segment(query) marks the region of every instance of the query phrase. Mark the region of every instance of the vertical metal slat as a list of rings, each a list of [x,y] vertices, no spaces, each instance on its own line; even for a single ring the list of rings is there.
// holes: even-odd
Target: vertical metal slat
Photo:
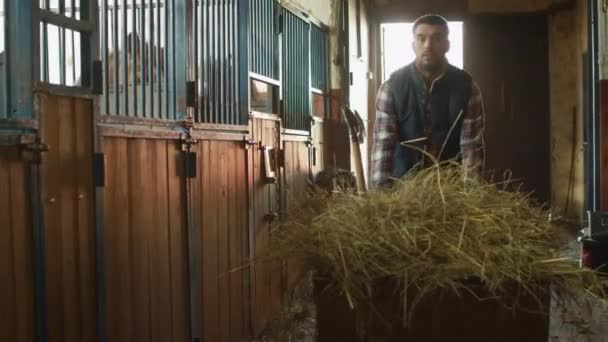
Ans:
[[[145,21],[146,14],[145,10],[146,6],[145,4],[145,0],[141,0],[140,17],[140,30],[141,34],[140,39],[140,57],[140,72],[141,86],[140,90],[142,99],[141,104],[141,117],[148,117],[147,107],[146,100],[147,102],[146,85],[149,80],[149,76],[146,69],[147,58],[146,39],[146,25],[145,27],[146,19]]]
[[[127,6],[127,0],[122,0],[121,11],[116,13],[121,13],[122,25],[121,29],[122,33],[122,47],[121,51],[122,61],[122,82],[124,102],[124,107],[123,116],[129,116],[129,93],[128,72],[127,37],[127,26],[128,28],[127,19],[128,15]]]
[[[169,8],[169,4],[170,0],[165,0],[164,17],[164,29],[165,27],[164,42],[165,48],[163,57],[165,62],[164,75],[164,93],[166,97],[165,100],[165,111],[167,119],[174,119],[174,117],[170,117],[170,112],[171,114],[169,103],[170,103],[169,90],[169,67],[170,63],[169,58],[169,29],[169,14],[170,16]]]
[[[120,115],[120,99],[119,76],[120,78],[119,69],[120,65],[119,65],[118,36],[118,5],[117,0],[113,0],[112,17],[113,22],[112,39],[113,46],[114,68],[114,115]]]
[[[138,103],[138,81],[137,72],[138,50],[139,48],[137,43],[138,39],[137,24],[137,17],[138,9],[136,0],[132,0],[131,13],[132,22],[131,25],[131,41],[129,42],[131,49],[131,80],[133,111],[133,115],[136,117],[140,116]]]
[[[195,81],[198,95],[203,84],[202,79],[202,70],[201,72],[202,64],[202,43],[200,33],[200,29],[202,25],[201,4],[200,5],[201,0],[195,0],[195,7],[193,12],[194,42],[194,46],[193,50],[194,52],[195,74]],[[201,107],[199,103],[195,109],[195,117],[196,122],[200,122],[201,112]]]
[[[109,67],[108,44],[108,39],[109,35],[108,30],[108,15],[107,0],[102,0],[102,54],[102,59],[104,75],[103,76],[104,80],[103,83],[104,95],[102,101],[103,114],[109,114],[110,109],[109,98],[109,72],[108,65]]]
[[[148,87],[150,99],[150,118],[156,118],[155,107],[154,85],[155,81],[154,72],[154,48],[155,50],[154,41],[155,43],[154,36],[154,4],[153,0],[148,0],[149,20],[149,44],[148,61],[147,59],[149,74],[149,85]]]
[[[157,38],[157,60],[156,65],[157,73],[156,71],[157,79],[157,93],[158,103],[157,105],[159,118],[167,119],[167,115],[163,115],[162,96],[162,74],[163,66],[161,56],[162,58],[161,39],[161,33],[162,29],[161,24],[161,4],[162,0],[157,0],[156,5],[156,16]]]

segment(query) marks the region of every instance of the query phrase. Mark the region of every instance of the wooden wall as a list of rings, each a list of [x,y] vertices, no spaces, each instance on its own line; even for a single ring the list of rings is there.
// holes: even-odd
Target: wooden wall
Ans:
[[[117,137],[104,137],[103,142],[106,164],[106,179],[104,209],[104,250],[107,334],[110,342],[133,341],[186,341],[188,334],[187,252],[186,247],[187,229],[185,215],[185,188],[182,179],[182,167],[181,152],[176,141],[157,139],[140,139]]]
[[[27,163],[22,159],[17,147],[0,147],[0,208],[0,271],[0,341],[33,342],[34,337],[33,324],[33,291],[32,268],[32,230],[30,224],[26,183]]]
[[[275,116],[252,117],[248,130],[225,132],[194,130],[195,143],[190,150],[196,158],[196,173],[190,174],[186,168],[186,155],[179,135],[172,129],[115,123],[94,123],[93,100],[38,93],[41,140],[50,148],[41,155],[41,207],[44,219],[46,330],[48,341],[94,341],[105,335],[108,342],[147,341],[188,341],[191,335],[203,341],[250,341],[261,334],[280,312],[285,290],[296,274],[296,269],[283,263],[269,264],[264,259],[270,250],[271,224],[279,218],[288,196],[303,193],[311,173],[311,149],[307,136],[281,135],[281,121]],[[0,341],[31,342],[35,337],[33,271],[33,239],[27,194],[27,165],[17,147],[0,149],[0,188],[0,204],[9,209],[0,212],[0,276]],[[94,182],[94,140],[105,161],[103,187],[96,188]],[[278,178],[273,181],[266,178],[263,147],[273,148],[271,163]],[[317,162],[322,165],[322,142],[318,142]],[[280,166],[282,148],[285,168]]]
[[[93,104],[91,100],[38,94],[42,139],[49,147],[49,151],[42,154],[42,199],[44,215],[45,241],[46,293],[48,342],[69,342],[92,341],[96,339],[95,259],[94,200],[94,191],[92,178],[93,126]]]

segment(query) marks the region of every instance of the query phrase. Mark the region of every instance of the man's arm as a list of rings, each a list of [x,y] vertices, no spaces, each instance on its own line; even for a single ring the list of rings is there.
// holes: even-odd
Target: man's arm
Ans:
[[[485,152],[483,136],[484,124],[485,117],[483,101],[481,91],[477,85],[473,82],[472,89],[472,93],[467,105],[467,109],[464,115],[462,124],[461,141],[462,162],[465,175],[465,180],[474,179],[481,176],[483,171],[485,156]]]
[[[394,149],[397,142],[397,116],[394,108],[393,99],[390,93],[388,84],[386,81],[381,87],[377,96],[376,105],[376,115],[373,138],[372,160],[371,173],[371,184],[375,187],[379,187],[387,183],[392,175]]]

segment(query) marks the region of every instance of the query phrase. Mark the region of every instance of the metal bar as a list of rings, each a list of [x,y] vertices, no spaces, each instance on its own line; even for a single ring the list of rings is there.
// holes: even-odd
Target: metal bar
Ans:
[[[121,53],[122,59],[122,76],[123,96],[124,110],[122,114],[125,116],[129,116],[129,84],[128,79],[129,75],[128,66],[128,52],[127,29],[128,23],[127,19],[128,15],[127,8],[127,0],[122,0],[122,11],[121,9],[122,29],[119,31],[122,31],[122,49]]]
[[[3,26],[1,30],[3,36],[3,40],[4,44],[2,48],[5,58],[4,56],[3,66],[0,66],[0,73],[4,75],[4,77],[0,79],[0,90],[1,94],[0,95],[4,100],[0,109],[0,118],[7,118],[10,112],[9,109],[9,84],[8,69],[9,71],[8,63],[9,59],[7,45],[8,47],[8,34],[9,30],[8,19],[8,1],[0,0],[0,10],[2,11],[2,15],[0,15],[3,19]]]
[[[72,85],[76,85],[76,60],[75,41],[75,31],[71,30],[71,46],[72,66]]]
[[[157,95],[154,97],[158,99],[158,118],[168,119],[167,115],[163,115],[163,110],[162,89],[162,72],[164,65],[162,59],[161,38],[162,27],[160,26],[161,20],[161,13],[160,4],[161,0],[156,0],[156,29],[158,34],[156,36],[156,77]]]
[[[65,32],[65,28],[59,27],[58,28],[58,37],[60,50],[59,53],[60,64],[59,62],[60,76],[60,84],[65,86],[66,82],[66,53]]]
[[[271,54],[272,22],[272,18],[269,5],[271,1],[263,0],[263,5],[264,35],[264,46],[263,44],[264,52],[264,75],[271,76],[270,69],[270,64],[272,61]]]
[[[164,26],[165,30],[164,41],[165,45],[164,56],[165,65],[164,70],[164,86],[165,84],[163,95],[164,93],[166,97],[165,102],[165,111],[167,119],[175,119],[171,114],[169,105],[170,101],[169,100],[169,67],[170,63],[169,58],[169,23],[168,19],[170,14],[169,9],[169,4],[170,0],[166,0],[165,7]]]
[[[226,55],[225,50],[227,41],[226,36],[227,29],[226,28],[227,15],[226,10],[226,0],[225,2],[218,4],[220,13],[219,38],[220,42],[219,56],[220,66],[219,70],[220,74],[219,81],[220,119],[217,123],[227,123],[227,103],[225,94],[226,80]]]
[[[238,6],[236,9],[235,18],[239,18],[244,21],[240,23],[239,27],[246,28],[237,30],[238,36],[238,45],[235,50],[235,61],[238,61],[238,69],[235,71],[239,78],[238,81],[239,86],[237,95],[239,112],[239,124],[246,124],[248,119],[249,107],[249,81],[248,72],[249,52],[247,48],[248,36],[247,28],[249,27],[248,6],[247,4],[248,0],[237,0]]]
[[[255,43],[255,35],[257,34],[258,30],[256,17],[258,5],[258,0],[252,0],[250,4],[250,9],[253,14],[250,20],[251,25],[248,40],[249,38],[249,43],[248,47],[252,52],[250,62],[250,68],[252,71],[259,72],[256,65],[257,51],[258,47]]]
[[[173,17],[178,21],[175,27],[174,33],[176,41],[176,45],[174,51],[176,58],[175,62],[176,68],[176,78],[175,82],[176,92],[176,107],[178,115],[178,119],[182,118],[186,118],[187,112],[186,93],[187,71],[186,67],[188,64],[188,37],[190,37],[187,20],[189,13],[185,3],[182,1],[175,2],[175,12]]]
[[[202,43],[200,33],[200,29],[202,25],[202,7],[199,0],[195,0],[195,7],[193,12],[194,30],[194,48],[193,48],[195,68],[194,68],[196,88],[197,88],[197,97],[200,92],[203,86],[203,82],[201,77],[202,57]],[[196,122],[201,122],[201,107],[197,100],[197,106],[195,109],[195,113],[194,117]]]
[[[95,29],[91,23],[83,20],[79,20],[69,17],[47,10],[43,9],[39,9],[40,21],[50,24],[62,27],[81,32],[86,32],[91,33]]]
[[[167,18],[168,22],[168,27],[170,24],[170,30],[171,34],[167,38],[169,39],[167,52],[168,56],[168,66],[167,68],[168,78],[167,82],[168,86],[168,106],[173,114],[172,119],[177,119],[177,112],[175,90],[176,90],[175,83],[175,53],[176,49],[175,40],[175,7],[174,0],[166,0],[171,3],[170,11],[168,8]]]
[[[91,31],[80,32],[81,70],[81,74],[82,86],[88,88],[92,87],[92,62],[94,53],[97,51],[97,47],[92,44],[97,41],[95,32],[97,25],[97,15],[95,2],[91,0],[81,2],[81,13],[80,18],[91,25],[92,29]]]
[[[146,83],[149,79],[149,75],[147,75],[146,66],[146,60],[147,52],[145,43],[146,41],[145,10],[145,0],[141,0],[140,15],[140,30],[141,34],[140,41],[140,51],[141,69],[140,73],[141,85],[141,94],[142,100],[141,113],[141,117],[148,117],[148,114],[146,110],[147,106],[146,99],[147,101],[146,87]]]
[[[148,88],[150,99],[150,110],[149,110],[151,118],[156,118],[154,99],[154,84],[155,80],[154,73],[154,36],[154,17],[153,0],[148,0],[149,12],[148,21],[149,29],[149,35],[150,37],[148,47],[149,47],[148,58],[147,63],[148,61],[149,81]]]
[[[212,55],[211,53],[212,64],[212,118],[211,122],[218,123],[218,48],[219,50],[218,41],[218,34],[219,16],[217,7],[217,3],[213,3],[210,14],[212,19],[211,21],[212,27],[211,40],[212,38]]]
[[[105,269],[105,264],[104,241],[105,237],[104,230],[104,192],[103,188],[95,188],[95,254],[96,268],[95,272],[96,282],[97,319],[98,337],[98,342],[107,342],[106,322],[106,312]]]
[[[28,169],[29,204],[31,215],[32,232],[33,242],[33,266],[34,290],[35,340],[38,342],[45,342],[48,340],[47,331],[47,314],[46,291],[45,243],[45,232],[43,206],[41,198],[42,191],[40,163],[40,152],[35,152],[36,161],[30,163]]]
[[[205,24],[202,34],[204,33],[204,44],[205,50],[203,63],[204,67],[204,73],[203,78],[207,85],[204,89],[204,114],[205,118],[204,122],[211,122],[211,90],[212,86],[210,82],[211,80],[211,25],[210,10],[209,5],[205,5],[201,4],[202,10],[204,14]]]
[[[102,8],[101,16],[102,18],[102,30],[101,34],[102,44],[102,53],[101,51],[104,74],[103,77],[104,78],[103,83],[104,83],[103,90],[104,95],[102,99],[102,103],[103,115],[109,114],[110,110],[109,97],[109,91],[110,87],[109,82],[109,72],[108,39],[109,35],[108,28],[108,13],[107,0],[102,0],[101,8]]]
[[[236,112],[235,103],[235,94],[234,90],[235,84],[235,68],[234,57],[235,35],[235,21],[234,10],[235,4],[234,0],[229,3],[228,13],[229,17],[229,35],[229,47],[228,51],[229,65],[229,78],[227,87],[228,91],[229,107],[229,117],[230,119],[229,124],[237,124]]]
[[[113,64],[114,72],[114,115],[120,115],[120,99],[119,76],[120,78],[119,70],[120,64],[119,66],[118,29],[118,19],[117,0],[113,0],[112,17],[113,24],[112,35],[114,66]]]
[[[138,106],[138,79],[137,75],[138,47],[137,17],[138,9],[137,5],[136,0],[132,0],[131,13],[131,39],[129,43],[131,48],[131,81],[133,109],[133,117],[139,117]]]
[[[46,22],[42,24],[43,29],[41,45],[42,45],[42,79],[45,83],[49,81],[49,72],[48,49],[48,26]]]
[[[65,15],[65,0],[59,0],[58,7],[59,5],[59,13],[63,15]]]

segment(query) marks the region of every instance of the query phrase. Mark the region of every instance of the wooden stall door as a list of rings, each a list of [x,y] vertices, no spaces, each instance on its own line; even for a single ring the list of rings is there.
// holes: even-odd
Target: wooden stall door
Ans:
[[[126,342],[135,341],[180,342],[188,340],[189,315],[188,294],[186,198],[183,174],[183,157],[178,140],[136,138],[102,131],[103,139],[102,147],[105,157],[104,219],[104,252],[107,336],[109,342]]]
[[[265,256],[270,247],[270,224],[273,220],[278,219],[280,207],[279,179],[273,182],[266,179],[263,152],[264,147],[273,148],[276,152],[280,147],[280,120],[271,118],[252,118],[251,123],[252,140],[257,144],[251,148],[253,183],[252,188],[253,242],[252,253],[254,258],[252,287],[253,299],[253,328],[255,336],[259,335],[281,309],[282,293],[282,266],[274,266],[261,262],[256,259]],[[281,174],[275,163],[277,175]]]
[[[46,282],[47,326],[48,342],[70,342],[93,341],[97,338],[96,317],[95,242],[94,207],[94,190],[92,166],[93,144],[93,102],[89,99],[66,97],[42,94],[38,94],[42,141],[48,145],[49,151],[42,154],[42,197],[44,220]]]
[[[18,147],[14,146],[0,147],[0,289],[0,341],[29,342],[34,342],[34,331],[32,259],[32,238],[27,183],[28,164],[22,157]]]
[[[189,196],[191,202],[188,206],[190,211],[191,225],[192,270],[194,275],[192,304],[196,313],[193,324],[194,337],[201,337],[200,341],[233,342],[249,341],[251,335],[250,322],[249,258],[248,211],[248,169],[247,150],[243,140],[243,135],[231,134],[205,137],[205,133],[201,133],[203,137],[191,149],[196,159],[196,173],[188,180]]]

